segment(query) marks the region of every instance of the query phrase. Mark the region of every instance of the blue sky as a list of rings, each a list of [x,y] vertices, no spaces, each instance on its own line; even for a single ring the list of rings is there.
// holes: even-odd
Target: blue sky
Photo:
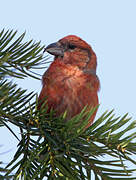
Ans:
[[[1,16],[0,30],[4,28],[18,30],[18,36],[26,30],[26,41],[33,39],[37,41],[41,40],[41,43],[45,45],[54,42],[67,35],[72,34],[79,36],[90,44],[94,50],[97,56],[98,64],[97,73],[101,83],[101,88],[99,93],[100,107],[97,117],[102,114],[106,109],[110,110],[114,108],[116,115],[123,115],[127,112],[133,117],[132,120],[136,119],[135,101],[136,99],[136,84],[135,80],[136,76],[136,0],[101,0],[103,1],[95,0],[76,1],[71,0],[67,1],[62,0],[54,1],[49,1],[41,0],[37,1],[27,0],[20,1],[14,0],[11,1],[5,0],[1,2],[0,18]],[[1,127],[0,138],[0,144],[4,145],[0,148],[1,152],[7,150],[11,151],[4,157],[0,155],[0,159],[6,163],[11,158],[15,151],[17,142],[15,138],[5,129]],[[20,86],[31,91],[40,92],[41,86],[40,81],[27,78],[24,80],[19,81],[15,80]],[[43,70],[39,73],[43,74]],[[13,129],[17,129],[14,126]]]

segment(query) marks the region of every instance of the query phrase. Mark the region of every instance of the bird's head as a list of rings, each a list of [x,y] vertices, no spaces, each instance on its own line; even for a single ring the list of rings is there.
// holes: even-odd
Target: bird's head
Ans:
[[[44,51],[45,51],[55,56],[55,61],[56,59],[62,61],[66,64],[69,64],[77,66],[81,69],[83,69],[90,70],[90,69],[95,71],[96,69],[97,62],[96,61],[96,56],[90,45],[80,38],[74,35],[69,35],[61,39],[57,42],[51,44],[46,47]]]

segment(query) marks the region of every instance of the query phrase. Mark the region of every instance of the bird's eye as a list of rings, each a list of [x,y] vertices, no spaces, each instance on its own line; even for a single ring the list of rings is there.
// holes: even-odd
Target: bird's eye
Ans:
[[[75,45],[69,44],[68,47],[70,49],[75,49],[77,47]]]

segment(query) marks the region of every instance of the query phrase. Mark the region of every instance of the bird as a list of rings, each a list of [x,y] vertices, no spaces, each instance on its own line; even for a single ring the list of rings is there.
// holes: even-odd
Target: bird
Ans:
[[[85,106],[87,106],[89,110],[98,106],[99,102],[98,97],[98,93],[100,86],[100,82],[98,77],[96,74],[97,62],[97,58],[95,53],[90,45],[85,41],[79,37],[75,35],[68,35],[56,42],[48,45],[43,51],[55,56],[53,61],[45,72],[42,77],[42,89],[39,96],[38,101],[39,103],[38,108],[41,108],[42,104],[45,103],[45,97],[49,112],[52,108],[55,112],[57,117],[66,112],[66,116],[65,121],[69,120],[76,115],[80,113]],[[86,128],[90,127],[92,124],[96,115],[97,107],[95,111],[88,121]]]

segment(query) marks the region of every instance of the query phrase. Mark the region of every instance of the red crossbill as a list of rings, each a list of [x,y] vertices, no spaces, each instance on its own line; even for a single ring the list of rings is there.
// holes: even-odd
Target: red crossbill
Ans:
[[[42,81],[42,88],[41,92],[39,96],[39,108],[43,102],[44,103],[46,96],[47,98],[47,102],[49,110],[52,109],[56,111],[56,115],[58,116],[67,111],[66,117],[66,121],[70,119],[74,116],[81,112],[82,109],[87,105],[91,108],[98,106],[98,98],[97,94],[99,89],[99,80],[96,74],[97,59],[95,54],[90,45],[80,38],[74,35],[70,35],[61,39],[57,42],[49,45],[45,48],[45,51],[55,56],[54,60],[51,64],[47,71],[43,74]],[[96,110],[88,122],[88,128],[92,123],[96,114]]]

